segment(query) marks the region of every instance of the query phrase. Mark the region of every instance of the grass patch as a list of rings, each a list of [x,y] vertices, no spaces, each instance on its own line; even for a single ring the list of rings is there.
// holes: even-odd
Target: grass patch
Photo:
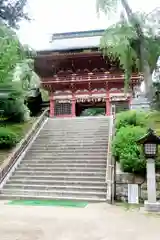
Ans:
[[[6,127],[12,129],[10,130],[14,132],[18,135],[19,141],[22,139],[31,128],[36,119],[36,117],[31,118],[28,122],[20,123],[0,123],[0,128],[1,126],[5,127],[6,125]],[[6,149],[4,150],[0,149],[0,166],[9,155],[12,151],[12,149]]]
[[[33,206],[53,206],[70,207],[74,207],[83,208],[87,206],[89,204],[86,202],[73,201],[67,200],[14,200],[9,202],[6,204],[11,205],[16,205]]]

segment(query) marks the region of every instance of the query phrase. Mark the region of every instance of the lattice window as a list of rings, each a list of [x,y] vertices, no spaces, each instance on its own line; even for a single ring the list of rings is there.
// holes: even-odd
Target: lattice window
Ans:
[[[60,103],[56,102],[55,105],[55,115],[70,115],[71,113],[71,103]]]

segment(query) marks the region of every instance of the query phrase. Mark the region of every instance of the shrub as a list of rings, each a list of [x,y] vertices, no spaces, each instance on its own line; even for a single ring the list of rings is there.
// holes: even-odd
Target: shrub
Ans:
[[[6,127],[0,127],[0,149],[9,149],[15,146],[18,141],[18,136],[12,131],[8,128]]]
[[[137,126],[146,127],[148,124],[148,113],[144,112],[145,111],[141,111],[129,110],[131,111],[127,111],[119,113],[116,115],[116,119],[115,124],[116,130],[118,130],[122,127],[126,127],[128,125]]]
[[[16,122],[22,122],[26,120],[26,117],[28,121],[28,114],[31,115],[27,112],[29,112],[29,110],[25,104],[24,104],[22,99],[7,99],[5,102],[3,107],[4,111],[4,117],[7,117],[11,120],[9,121]],[[26,116],[27,114],[27,118]]]
[[[121,169],[126,172],[137,173],[144,173],[145,169],[145,162],[142,154],[141,154],[139,146],[136,144],[136,140],[142,136],[146,133],[146,129],[139,126],[128,126],[124,127],[121,127],[117,133],[113,140],[112,150],[114,157],[115,155],[116,160],[120,162]]]
[[[89,109],[85,109],[82,113],[81,115],[84,116],[92,116],[101,115],[105,115],[105,108],[87,108]]]

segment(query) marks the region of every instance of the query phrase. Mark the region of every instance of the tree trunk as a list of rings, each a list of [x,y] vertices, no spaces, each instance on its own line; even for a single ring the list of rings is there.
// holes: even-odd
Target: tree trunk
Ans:
[[[151,74],[150,67],[147,60],[147,53],[145,48],[144,37],[143,31],[142,29],[139,21],[136,17],[129,5],[127,1],[128,0],[121,0],[122,5],[125,10],[126,13],[129,21],[132,22],[133,22],[135,30],[137,34],[137,36],[139,40],[139,48],[141,64],[141,68],[143,72],[144,78],[145,90],[149,99],[150,101],[151,99],[151,95],[152,95],[150,91],[151,91],[152,83],[152,79]]]
[[[127,1],[128,0],[121,0],[122,5],[126,12],[129,20],[131,19],[132,16],[133,18],[133,14],[132,10],[129,5]]]

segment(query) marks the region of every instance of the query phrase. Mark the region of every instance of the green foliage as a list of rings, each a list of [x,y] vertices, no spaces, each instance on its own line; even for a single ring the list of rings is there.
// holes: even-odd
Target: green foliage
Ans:
[[[152,99],[152,77],[151,75],[155,66],[157,59],[160,54],[160,40],[157,29],[160,29],[159,13],[154,14],[154,19],[148,15],[141,13],[133,12],[127,0],[97,0],[97,9],[99,13],[101,11],[108,15],[114,12],[119,13],[119,6],[123,7],[122,8],[119,23],[114,25],[107,29],[104,35],[101,40],[101,49],[104,55],[111,55],[115,59],[119,60],[121,66],[124,71],[125,75],[125,87],[127,88],[129,84],[132,72],[138,71],[143,72],[146,90],[148,94],[148,98]],[[155,24],[155,20],[157,20],[156,30],[154,30]]]
[[[126,172],[134,173],[143,175],[145,173],[146,167],[145,161],[142,152],[142,148],[136,144],[136,140],[143,136],[146,133],[148,126],[154,127],[152,128],[155,129],[157,134],[159,134],[160,113],[156,111],[151,112],[147,112],[131,110],[132,111],[128,111],[120,113],[116,115],[116,120],[115,124],[116,128],[116,134],[114,137],[112,144],[112,151],[113,155],[115,158],[120,164],[122,170]],[[156,168],[160,170],[160,155],[156,160]]]
[[[133,27],[125,23],[121,22],[118,23],[108,28],[105,32],[103,37],[101,38],[100,47],[104,55],[110,56],[110,58],[116,60],[116,59],[120,61],[120,65],[123,69],[125,73],[125,80],[126,85],[125,86],[127,87],[131,77],[132,73],[132,69],[135,64],[138,70],[139,66],[139,62],[137,54],[131,43],[137,38],[136,34]]]
[[[119,60],[121,68],[124,70],[125,76],[125,86],[128,87],[132,73],[132,71],[136,69],[138,71],[143,71],[141,55],[140,54],[138,43],[139,39],[133,26],[123,22],[119,22],[119,23],[112,26],[108,28],[105,32],[104,36],[101,38],[100,47],[102,51],[104,56],[106,55],[115,60]],[[146,51],[145,57],[146,57],[145,61],[146,61],[150,68],[149,73],[151,74],[154,68],[155,68],[156,62],[160,53],[160,40],[154,36],[146,36],[146,34],[144,39],[143,46],[145,53]],[[132,43],[136,42],[136,44]]]
[[[12,131],[8,128],[6,127],[0,127],[0,149],[6,149],[6,148],[8,149],[14,147],[18,141],[18,136]]]
[[[19,122],[29,118],[29,111],[24,104],[25,98],[32,95],[32,89],[39,88],[40,84],[40,80],[38,76],[34,71],[34,61],[31,59],[33,51],[26,46],[24,48],[20,43],[15,32],[5,25],[1,23],[0,28],[0,43],[1,47],[0,52],[0,85],[1,95],[3,95],[3,91],[8,94],[8,98],[3,99],[0,95],[0,107],[4,112],[5,117],[9,117],[13,121]]]
[[[34,72],[34,63],[33,59],[24,59],[24,60],[17,64],[15,70],[14,68],[13,78],[13,82],[16,83],[20,83],[23,90],[28,95],[30,95],[30,91],[33,89],[36,89],[40,87],[40,79],[38,75]]]
[[[8,119],[13,122],[18,122],[25,121],[29,119],[29,111],[27,107],[25,106],[23,98],[17,93],[16,95],[16,92],[13,92],[13,94],[11,94],[9,98],[4,99],[0,99],[0,109],[3,110],[2,114],[1,114],[3,117]]]
[[[2,20],[10,26],[16,28],[18,22],[24,19],[29,20],[28,14],[25,12],[24,7],[26,6],[27,0],[1,0],[0,3],[0,16]]]
[[[144,112],[145,111],[141,111],[129,110],[131,111],[127,111],[119,113],[116,115],[115,126],[116,130],[118,130],[122,127],[125,127],[129,125],[136,126],[146,127],[148,123],[148,113]]]
[[[133,150],[137,153],[139,152],[138,149],[137,144],[134,145],[135,141],[140,137],[146,133],[146,129],[139,126],[129,126],[129,125],[125,127],[121,127],[117,132],[115,138],[113,140],[113,154],[119,161],[121,153],[124,149],[129,147],[129,145],[131,145]]]
[[[40,92],[41,92],[42,100],[45,101],[49,101],[49,95],[48,91],[47,91],[43,89],[41,89]]]
[[[106,14],[109,15],[111,13],[112,15],[115,11],[116,12],[117,7],[119,2],[119,0],[96,0],[96,5],[97,11],[99,14],[101,10],[102,11]]]
[[[81,116],[92,116],[101,115],[105,115],[105,108],[89,108],[87,109],[86,109],[82,112]]]
[[[146,129],[139,126],[129,126],[129,125],[125,127],[121,127],[117,133],[113,141],[113,146],[112,150],[114,157],[115,155],[116,160],[120,162],[121,169],[126,172],[137,173],[141,173],[141,174],[145,172],[145,162],[143,157],[138,146],[137,147],[136,141],[146,133]]]

